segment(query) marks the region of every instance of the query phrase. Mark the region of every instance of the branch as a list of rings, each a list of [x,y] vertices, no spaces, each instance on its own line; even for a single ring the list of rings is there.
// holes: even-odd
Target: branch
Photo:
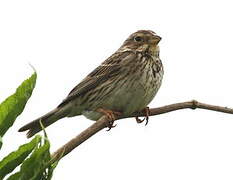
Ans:
[[[109,120],[106,116],[102,116],[101,118],[77,136],[64,145],[55,152],[52,155],[52,162],[54,162],[59,159],[63,157],[69,153],[89,138],[104,128],[105,128],[109,121]],[[199,102],[195,100],[191,100],[193,101],[182,102],[155,108],[150,109],[150,116],[152,116],[167,113],[169,112],[188,108],[193,110],[199,108],[199,109],[203,109],[215,111],[225,113],[233,114],[233,109],[225,107],[218,106],[206,104]],[[121,116],[123,117],[117,117],[116,121],[117,120],[123,119],[125,118],[134,117],[136,116],[141,117],[145,116],[145,114],[141,112],[139,112],[127,117]]]

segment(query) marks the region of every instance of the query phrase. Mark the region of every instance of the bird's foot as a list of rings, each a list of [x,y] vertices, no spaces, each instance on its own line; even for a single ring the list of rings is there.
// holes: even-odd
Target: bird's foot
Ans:
[[[148,124],[149,117],[150,115],[150,111],[149,107],[147,107],[143,109],[142,112],[145,113],[145,117],[142,119],[141,119],[137,116],[136,118],[135,116],[137,123],[141,123],[145,121],[146,121],[145,126]]]
[[[113,111],[101,108],[98,108],[97,111],[98,112],[102,113],[107,116],[109,121],[108,122],[106,125],[108,127],[107,131],[108,131],[112,130],[110,129],[116,127],[116,125],[114,125],[114,121],[116,120],[116,116],[115,118],[116,114],[118,116],[120,116],[122,113],[115,111]]]

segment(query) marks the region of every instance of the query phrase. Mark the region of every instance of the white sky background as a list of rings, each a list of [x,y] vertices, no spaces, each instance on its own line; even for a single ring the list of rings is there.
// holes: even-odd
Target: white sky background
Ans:
[[[28,64],[29,62],[36,68],[38,75],[36,88],[23,113],[17,120],[13,127],[5,136],[1,157],[27,141],[25,134],[16,132],[23,125],[56,107],[67,95],[71,89],[104,60],[114,52],[131,33],[141,29],[151,29],[163,38],[160,43],[161,55],[165,70],[162,87],[149,107],[154,107],[194,99],[207,103],[225,106],[233,107],[233,70],[233,55],[232,51],[233,37],[233,14],[231,1],[223,0],[219,1],[201,0],[190,1],[180,0],[175,1],[161,0],[125,1],[121,0],[115,1],[35,1],[0,1],[0,102],[12,93],[21,82],[32,74],[32,70]],[[128,179],[167,180],[173,179],[186,180],[208,180],[233,179],[233,115],[201,110],[183,110],[150,118],[148,126],[137,124],[134,119],[123,120],[117,122],[117,127],[108,132],[104,130],[98,133],[61,160],[54,174],[54,180],[77,179],[89,180],[93,179],[110,180]],[[47,129],[48,134],[51,141],[51,152],[55,150],[93,123],[82,116],[61,120]]]

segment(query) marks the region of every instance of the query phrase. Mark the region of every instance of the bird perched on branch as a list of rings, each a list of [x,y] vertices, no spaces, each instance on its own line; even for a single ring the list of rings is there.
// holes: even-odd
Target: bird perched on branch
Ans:
[[[109,117],[109,124],[107,125],[111,130],[116,115],[119,116],[128,116],[135,112],[141,111],[145,111],[147,116],[146,120],[148,121],[149,110],[147,106],[153,99],[161,85],[163,74],[163,66],[159,57],[159,48],[158,44],[162,38],[152,31],[148,30],[140,30],[130,35],[119,49],[92,72],[75,87],[73,89],[62,103],[53,110],[41,117],[27,124],[18,130],[21,131],[19,132],[28,130],[27,137],[30,137],[42,130],[40,122],[46,127],[52,124],[61,118],[82,115],[92,120],[98,120],[101,116],[106,115]],[[136,117],[137,122],[140,123],[143,121]]]

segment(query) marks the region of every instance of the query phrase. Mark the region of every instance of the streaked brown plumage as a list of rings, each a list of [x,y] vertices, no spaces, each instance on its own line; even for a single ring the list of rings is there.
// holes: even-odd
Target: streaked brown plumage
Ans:
[[[152,31],[141,30],[132,34],[115,53],[106,60],[77,85],[69,94],[67,98],[55,109],[43,116],[33,121],[19,129],[19,131],[24,131],[28,130],[28,137],[32,136],[41,130],[39,120],[41,120],[42,124],[46,127],[64,117],[73,117],[81,114],[92,120],[98,120],[103,114],[98,109],[103,109],[120,112],[125,116],[129,115],[137,111],[140,111],[148,105],[156,94],[161,85],[163,74],[163,67],[159,55],[159,49],[158,44],[161,38]]]

